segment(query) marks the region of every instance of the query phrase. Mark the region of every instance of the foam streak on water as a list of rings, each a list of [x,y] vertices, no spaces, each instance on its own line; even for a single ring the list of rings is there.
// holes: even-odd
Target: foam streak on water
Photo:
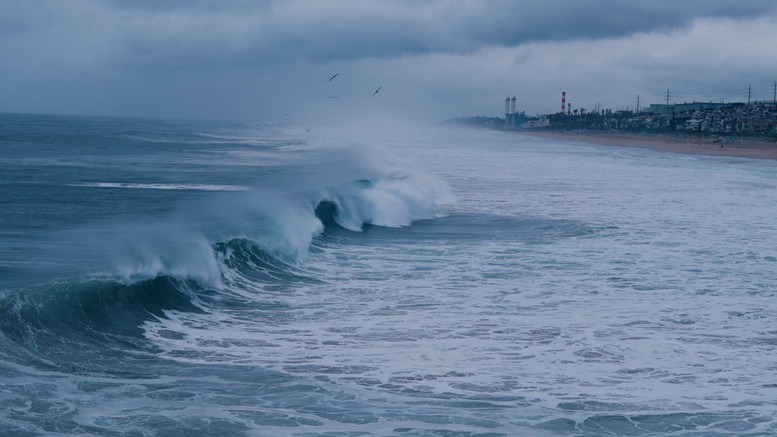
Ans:
[[[449,173],[462,201],[447,217],[416,225],[412,233],[373,228],[357,238],[349,235],[332,237],[306,265],[308,273],[327,284],[299,285],[267,296],[279,306],[269,314],[257,314],[248,320],[234,314],[215,317],[170,312],[167,319],[146,324],[147,333],[172,354],[197,362],[256,363],[286,373],[316,377],[378,393],[399,395],[385,398],[403,421],[430,401],[438,409],[447,401],[480,405],[477,415],[498,430],[531,426],[557,433],[704,433],[771,429],[774,381],[763,378],[774,366],[769,356],[777,344],[774,317],[774,227],[767,222],[772,206],[761,202],[776,187],[767,163],[708,159],[553,144],[519,137],[492,136],[486,150],[465,145],[422,150],[439,163],[438,173]],[[467,409],[451,409],[445,413],[465,422],[475,420]],[[171,341],[159,332],[178,332],[180,336]]]

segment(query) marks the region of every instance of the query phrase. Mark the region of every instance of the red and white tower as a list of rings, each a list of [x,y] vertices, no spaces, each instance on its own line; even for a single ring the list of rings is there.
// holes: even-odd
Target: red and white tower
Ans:
[[[566,110],[566,95],[565,91],[562,91],[562,95],[561,110],[562,115]]]

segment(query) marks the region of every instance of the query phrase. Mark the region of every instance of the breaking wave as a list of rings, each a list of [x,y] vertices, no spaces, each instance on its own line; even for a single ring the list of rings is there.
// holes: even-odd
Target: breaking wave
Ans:
[[[204,196],[180,205],[164,216],[124,222],[97,223],[47,237],[35,250],[36,261],[31,268],[43,269],[55,279],[0,294],[0,343],[13,342],[23,348],[4,348],[17,353],[32,354],[38,360],[60,366],[56,354],[51,353],[52,343],[69,344],[66,362],[72,365],[79,344],[96,342],[126,352],[128,344],[142,343],[142,324],[163,317],[167,311],[207,312],[220,296],[241,294],[276,284],[293,284],[298,281],[316,281],[315,276],[300,267],[317,239],[328,230],[359,233],[365,226],[404,227],[416,220],[436,218],[440,206],[454,200],[443,182],[422,172],[393,168],[387,170],[365,164],[363,159],[339,153],[325,161],[309,160],[309,165],[266,172],[248,189],[225,191],[212,190],[214,186],[195,187],[207,191]],[[99,184],[90,186],[110,189],[159,187],[134,184]],[[196,185],[180,185],[174,189],[192,188]]]

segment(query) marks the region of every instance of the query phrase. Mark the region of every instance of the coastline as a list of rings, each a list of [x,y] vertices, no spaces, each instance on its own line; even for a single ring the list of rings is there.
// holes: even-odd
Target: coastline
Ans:
[[[574,141],[602,145],[643,148],[683,154],[737,157],[777,160],[777,142],[754,138],[738,138],[733,141],[727,141],[712,137],[684,137],[665,134],[611,133],[601,132],[569,131],[516,131],[529,136],[567,141]]]

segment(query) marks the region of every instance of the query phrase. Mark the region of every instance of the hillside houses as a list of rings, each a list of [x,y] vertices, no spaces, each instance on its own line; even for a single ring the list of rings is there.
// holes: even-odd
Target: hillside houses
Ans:
[[[593,113],[586,113],[579,115],[555,114],[549,117],[549,129],[633,130],[649,130],[695,132],[715,134],[734,134],[777,135],[777,104],[772,102],[738,103],[723,104],[694,102],[674,105],[652,105],[644,112],[621,111],[613,112],[604,110],[601,114]]]

